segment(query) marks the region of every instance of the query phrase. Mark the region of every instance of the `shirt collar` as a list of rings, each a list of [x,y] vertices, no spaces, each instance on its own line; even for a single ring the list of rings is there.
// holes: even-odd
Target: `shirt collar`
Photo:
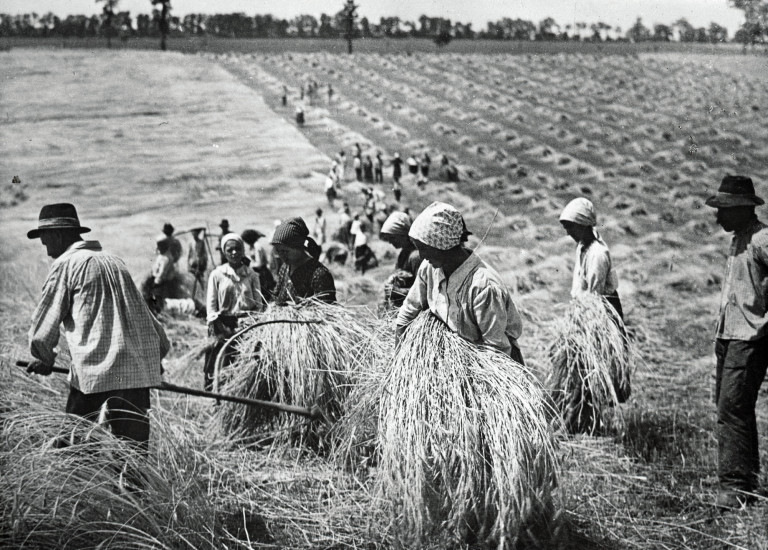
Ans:
[[[54,260],[54,264],[63,261],[76,251],[79,250],[90,250],[96,252],[103,250],[98,240],[81,240],[75,242],[68,247],[67,250]]]

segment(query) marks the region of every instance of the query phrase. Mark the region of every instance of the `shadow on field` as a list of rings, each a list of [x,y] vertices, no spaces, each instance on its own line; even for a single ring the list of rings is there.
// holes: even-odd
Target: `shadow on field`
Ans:
[[[675,410],[634,410],[627,415],[625,429],[618,438],[630,456],[648,463],[665,463],[671,465],[679,464],[681,460],[693,462],[701,461],[701,457],[706,455],[706,449],[712,444],[714,435],[713,427],[695,424],[692,417]],[[699,415],[698,420],[703,420]]]

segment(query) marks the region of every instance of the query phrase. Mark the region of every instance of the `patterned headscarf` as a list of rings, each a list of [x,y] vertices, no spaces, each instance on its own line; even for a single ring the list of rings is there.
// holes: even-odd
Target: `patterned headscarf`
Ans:
[[[405,212],[392,212],[381,227],[380,233],[398,236],[403,236],[407,237],[412,223],[410,218]]]
[[[597,225],[596,213],[592,202],[585,198],[579,197],[571,201],[563,210],[560,216],[559,220],[572,222],[583,226],[592,227]]]
[[[409,236],[439,250],[448,250],[457,246],[462,243],[462,237],[466,232],[463,218],[457,209],[448,204],[440,202],[433,202],[415,219],[409,231]]]

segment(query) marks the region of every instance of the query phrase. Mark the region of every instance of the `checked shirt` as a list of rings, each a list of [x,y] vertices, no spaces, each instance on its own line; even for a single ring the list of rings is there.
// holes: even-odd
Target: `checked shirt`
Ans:
[[[123,261],[115,256],[103,253],[99,241],[77,241],[53,262],[42,292],[42,298],[33,315],[29,336],[31,355],[47,364],[54,364],[61,325],[71,354],[70,385],[86,394],[115,390],[152,387],[161,384],[161,360],[169,350],[170,344],[161,325],[152,315],[132,279]]]

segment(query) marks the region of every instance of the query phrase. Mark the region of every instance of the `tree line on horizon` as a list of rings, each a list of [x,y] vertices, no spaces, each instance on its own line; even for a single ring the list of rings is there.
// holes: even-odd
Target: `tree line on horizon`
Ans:
[[[0,14],[0,36],[45,37],[121,37],[194,36],[211,36],[233,38],[348,38],[349,23],[344,9],[333,15],[321,14],[319,18],[305,13],[290,19],[281,19],[268,14],[247,15],[243,13],[217,14],[188,14],[180,18],[153,8],[152,14],[139,14],[134,18],[129,11],[113,11],[119,3],[115,0],[101,0],[105,5],[103,13],[96,15],[69,15],[63,19],[50,12],[40,15],[35,12],[15,15]],[[683,17],[671,24],[657,24],[647,27],[640,18],[626,31],[602,22],[559,25],[553,18],[548,17],[537,23],[525,19],[505,17],[497,21],[489,21],[485,29],[475,30],[471,24],[440,17],[421,15],[416,22],[394,17],[381,17],[377,23],[365,17],[353,21],[352,38],[429,38],[443,44],[455,39],[473,39],[542,41],[573,40],[596,42],[625,41],[635,42],[654,41],[658,42],[679,41],[683,42],[720,43],[728,41],[728,29],[714,21],[707,27],[696,28]],[[734,41],[746,44],[762,42],[767,30],[760,25],[746,21],[734,37]],[[161,0],[151,0],[153,4],[169,5]]]

